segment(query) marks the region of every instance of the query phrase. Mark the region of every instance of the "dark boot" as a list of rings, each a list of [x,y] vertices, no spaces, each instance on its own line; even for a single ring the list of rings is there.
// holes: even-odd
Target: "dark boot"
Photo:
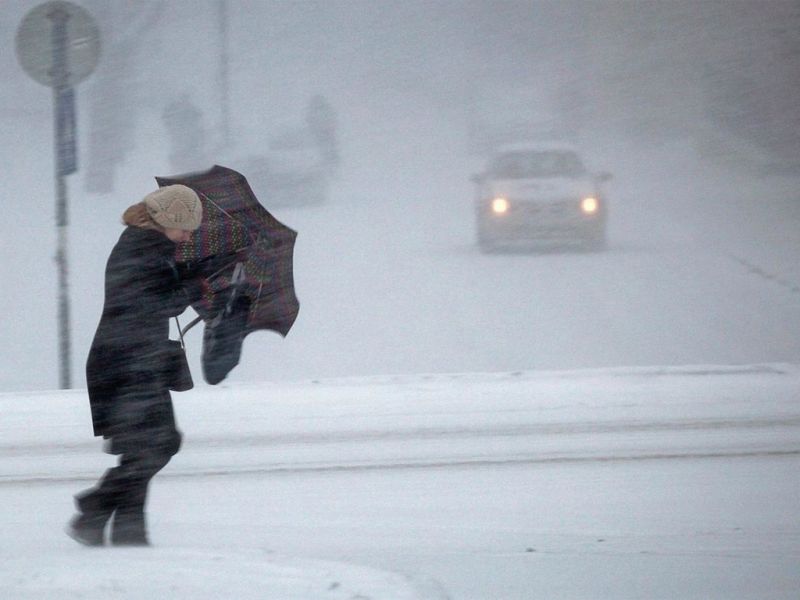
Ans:
[[[144,507],[146,495],[147,482],[138,481],[136,485],[132,485],[120,498],[120,502],[114,514],[111,526],[111,543],[116,546],[122,545],[129,546],[148,546],[149,542],[147,537]]]
[[[145,547],[150,546],[150,543],[145,532],[141,530],[121,530],[115,529],[112,533],[111,543],[115,546],[134,546]]]
[[[135,514],[117,511],[114,517],[111,528],[111,543],[116,546],[150,546],[146,531],[144,516],[143,512]]]
[[[103,492],[101,487],[90,489],[75,496],[75,503],[79,512],[69,523],[66,530],[68,535],[78,542],[88,546],[103,546],[103,534],[105,526],[115,508],[107,495]]]
[[[87,546],[103,546],[103,532],[107,519],[101,519],[83,514],[79,514],[71,519],[66,529],[67,534],[76,541]]]

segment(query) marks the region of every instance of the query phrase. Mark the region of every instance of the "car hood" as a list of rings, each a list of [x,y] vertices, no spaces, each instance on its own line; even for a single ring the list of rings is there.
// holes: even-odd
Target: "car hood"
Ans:
[[[596,194],[596,187],[591,179],[585,178],[578,179],[566,178],[532,178],[530,179],[509,179],[493,180],[488,183],[488,193],[493,196],[501,196],[509,198],[521,198],[540,199],[574,197]]]

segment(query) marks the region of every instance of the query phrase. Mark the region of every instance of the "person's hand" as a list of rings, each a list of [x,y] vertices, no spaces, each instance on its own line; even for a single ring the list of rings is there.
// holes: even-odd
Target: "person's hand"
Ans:
[[[175,264],[179,280],[183,282],[197,278],[202,276],[202,262],[197,260],[191,260],[189,261],[182,261]]]
[[[182,282],[181,287],[185,293],[187,305],[191,305],[201,300],[205,291],[205,287],[203,283],[203,278],[199,277],[193,277],[195,278],[185,280]]]

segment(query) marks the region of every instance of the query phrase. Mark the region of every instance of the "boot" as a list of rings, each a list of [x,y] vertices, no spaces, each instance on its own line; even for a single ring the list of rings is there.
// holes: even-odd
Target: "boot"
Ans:
[[[97,488],[93,488],[75,496],[75,503],[79,513],[71,519],[66,530],[67,534],[79,543],[89,546],[103,546],[103,534],[105,526],[113,511],[113,507],[106,500],[106,496]]]
[[[145,532],[141,530],[124,530],[115,529],[112,531],[111,542],[113,546],[134,546],[145,547],[150,546],[150,543]]]
[[[130,506],[118,508],[115,513],[111,528],[111,543],[116,546],[149,546],[150,544],[146,533],[145,518],[143,506]]]
[[[87,546],[103,546],[103,532],[107,519],[103,519],[93,516],[80,513],[71,519],[66,529],[67,534],[76,541]]]

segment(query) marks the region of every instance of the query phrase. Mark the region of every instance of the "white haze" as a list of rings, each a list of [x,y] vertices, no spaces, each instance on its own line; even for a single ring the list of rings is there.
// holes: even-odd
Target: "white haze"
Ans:
[[[306,207],[272,206],[266,192],[259,197],[275,216],[299,232],[294,275],[302,312],[287,339],[261,331],[247,337],[242,363],[229,378],[233,382],[397,373],[491,371],[656,365],[800,362],[800,199],[794,177],[763,172],[774,160],[760,144],[722,128],[710,114],[707,98],[714,77],[734,71],[775,92],[771,112],[759,113],[753,128],[777,132],[774,147],[786,147],[779,131],[798,131],[791,81],[798,81],[797,3],[761,3],[359,2],[230,2],[230,124],[237,146],[211,153],[208,160],[237,168],[236,156],[258,153],[271,133],[300,122],[309,96],[322,92],[338,110],[343,165],[326,204]],[[83,364],[101,310],[104,262],[120,231],[119,214],[155,186],[153,176],[170,174],[168,139],[160,117],[165,105],[185,92],[201,110],[211,143],[219,143],[222,113],[217,75],[217,2],[86,2],[80,2],[101,21],[104,51],[97,73],[77,87],[81,172],[69,177],[73,386],[84,387]],[[38,2],[9,0],[0,15],[0,123],[4,217],[0,222],[0,390],[54,388],[58,381],[54,205],[51,93],[21,71],[14,55],[14,35],[22,16]],[[481,120],[498,120],[521,105],[536,105],[524,116],[566,123],[581,138],[596,170],[609,170],[610,249],[602,254],[568,253],[481,255],[475,247],[471,176],[481,164],[469,134]],[[114,114],[119,126],[103,132],[126,150],[116,169],[113,194],[85,192],[88,134],[94,110]],[[189,341],[197,381],[200,330],[194,330]],[[737,98],[726,109],[750,105]]]

